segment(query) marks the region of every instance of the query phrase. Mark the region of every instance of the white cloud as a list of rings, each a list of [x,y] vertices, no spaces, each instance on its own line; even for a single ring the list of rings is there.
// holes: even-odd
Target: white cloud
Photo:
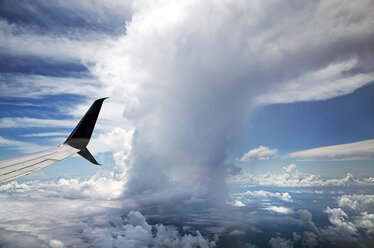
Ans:
[[[244,172],[238,175],[234,176],[230,178],[230,182],[235,183],[243,184],[249,186],[265,186],[288,187],[312,187],[319,186],[317,187],[338,186],[354,186],[352,185],[370,186],[374,185],[374,177],[360,178],[355,178],[350,172],[343,178],[333,178],[323,179],[318,175],[302,175],[297,169],[295,164],[291,164],[287,167],[284,167],[285,173],[283,174],[277,174],[267,173],[259,175],[255,175]]]
[[[7,22],[3,18],[0,22],[0,42],[2,49],[13,55],[22,56],[28,56],[43,57],[44,59],[60,61],[77,61],[75,62],[84,61],[91,62],[95,60],[95,53],[110,37],[103,34],[98,35],[92,32],[90,34],[73,36],[52,34],[40,34],[40,32],[29,27],[25,27]]]
[[[25,184],[13,182],[0,186],[2,206],[0,213],[0,244],[5,247],[90,247],[94,244],[103,247],[187,247],[214,247],[215,243],[202,236],[199,231],[189,230],[189,234],[180,234],[177,228],[173,226],[165,226],[161,224],[150,225],[142,214],[137,211],[132,211],[120,218],[124,211],[123,200],[119,201],[119,195],[115,192],[123,192],[114,184],[120,181],[103,181],[101,176],[82,183],[75,180],[61,180],[57,183],[48,183],[36,182]],[[130,207],[135,205],[129,201],[124,206]],[[35,223],[39,224],[35,228]],[[108,195],[110,191],[112,196]]]
[[[51,147],[42,146],[38,144],[29,142],[23,142],[15,140],[7,139],[4,138],[0,136],[0,147],[4,147],[7,149],[13,150],[17,150],[26,153],[30,153],[39,151],[44,150]]]
[[[63,243],[64,242],[62,242],[59,240],[54,239],[50,241],[49,244],[52,248],[61,248],[65,247]]]
[[[291,196],[290,196],[288,192],[281,192],[283,193],[277,192],[274,193],[272,192],[262,190],[254,191],[247,190],[247,191],[242,193],[238,193],[235,195],[244,196],[259,197],[263,198],[274,197],[281,199],[282,201],[291,202],[293,201]]]
[[[354,194],[352,195],[345,195],[339,196],[338,201],[338,203],[339,207],[343,208],[347,208],[352,210],[361,211],[366,207],[370,205],[374,205],[374,195],[358,194]]]
[[[111,132],[116,127],[128,132],[135,129],[130,157],[127,152],[117,155],[116,162],[122,164],[124,159],[129,161],[126,167],[127,193],[137,195],[141,192],[157,191],[179,184],[179,189],[192,188],[197,190],[196,194],[222,199],[222,192],[228,192],[223,182],[227,174],[225,161],[227,149],[239,135],[253,109],[262,97],[280,92],[276,97],[260,102],[265,104],[282,101],[305,101],[332,97],[349,93],[367,83],[373,70],[370,46],[372,40],[371,1],[362,1],[360,5],[343,4],[336,0],[295,5],[272,1],[265,3],[226,0],[219,3],[212,1],[148,1],[136,0],[120,3],[116,1],[108,3],[100,1],[68,4],[61,1],[56,5],[68,10],[69,16],[77,15],[90,23],[94,21],[104,23],[121,13],[126,14],[126,33],[117,33],[113,36],[88,31],[59,34],[40,33],[36,30],[2,21],[0,26],[4,49],[15,55],[30,55],[50,60],[83,62],[91,72],[90,79],[18,75],[14,79],[16,84],[2,83],[0,92],[14,96],[21,91],[25,96],[38,97],[43,95],[67,93],[88,96],[103,94],[111,97],[110,108],[103,112],[106,116],[98,127],[105,131],[100,139],[115,143],[126,144],[125,140],[119,141]],[[0,121],[3,126],[20,125],[17,119],[5,119]],[[270,149],[256,158],[262,159],[270,158],[274,152]],[[69,112],[78,114],[85,103]],[[28,125],[40,126],[37,120],[31,120]],[[120,135],[123,140],[127,135]],[[127,120],[122,117],[123,112]]]
[[[286,239],[279,237],[272,237],[269,242],[269,244],[271,248],[293,248],[293,241],[291,240]]]
[[[271,149],[268,147],[262,146],[257,147],[259,148],[255,148],[251,150],[244,154],[240,160],[240,161],[245,162],[252,160],[267,160],[275,156],[278,152],[278,150],[276,149]]]
[[[298,170],[297,171],[297,167],[296,164],[290,163],[292,164],[287,165],[289,166],[283,167],[283,170],[288,173],[291,177],[296,178],[300,177],[300,174]]]
[[[47,119],[43,119],[24,117],[7,117],[5,118],[1,118],[0,121],[0,128],[14,128],[35,127],[46,127],[50,128],[57,127],[72,128],[76,125],[78,124],[79,120],[65,120]]]
[[[291,208],[284,207],[282,206],[272,206],[264,208],[266,210],[271,211],[282,214],[290,214],[294,212]]]
[[[126,168],[126,163],[129,159],[131,154],[132,149],[132,145],[134,130],[131,129],[127,130],[118,127],[114,128],[114,129],[99,135],[97,137],[93,138],[88,147],[93,154],[99,153],[110,152],[113,154],[113,158],[117,166],[122,170],[118,171],[121,173],[125,173]]]
[[[370,140],[338,145],[322,147],[301,151],[290,153],[288,156],[292,158],[295,158],[299,160],[308,161],[329,161],[352,160],[374,160],[374,139],[370,139]]]
[[[258,101],[262,103],[286,103],[302,101],[313,101],[330,99],[334,97],[351,93],[358,88],[374,81],[374,73],[360,73],[352,75],[352,74],[345,75],[347,71],[353,70],[357,63],[357,59],[349,59],[349,60],[330,63],[324,68],[309,72],[296,79],[290,81],[284,86],[277,88],[272,92],[259,97]],[[313,88],[309,86],[313,84]]]
[[[28,192],[36,194],[40,193],[40,197],[56,196],[61,195],[70,198],[75,198],[79,199],[83,198],[92,199],[112,200],[117,199],[123,195],[123,188],[125,181],[119,180],[119,178],[113,178],[113,174],[109,173],[108,175],[103,174],[94,176],[87,180],[69,179],[60,179],[56,182],[40,182],[36,181],[20,184],[14,181],[6,184],[0,185],[0,192]]]
[[[45,133],[34,133],[22,135],[24,137],[43,137],[58,136],[62,136],[66,137],[70,134],[62,132],[47,132]]]
[[[348,221],[347,220],[348,216],[343,210],[339,208],[334,208],[332,209],[328,207],[327,208],[324,212],[328,214],[329,218],[329,221],[334,225],[342,228],[345,229],[350,232],[356,232],[357,230],[354,224]]]
[[[176,182],[184,188],[202,187],[196,194],[222,199],[222,192],[227,192],[222,182],[226,176],[225,153],[245,125],[251,112],[258,102],[257,98],[282,91],[281,98],[293,101],[307,101],[347,94],[367,83],[373,70],[368,48],[372,42],[372,23],[369,0],[359,5],[343,5],[340,1],[318,2],[300,5],[284,4],[274,1],[262,4],[244,1],[225,1],[218,3],[211,1],[161,1],[136,1],[132,20],[127,25],[126,34],[99,50],[97,55],[99,59],[91,71],[109,93],[120,99],[125,107],[124,116],[134,125],[135,131],[132,154],[128,168],[128,192],[136,195],[142,192],[162,190]],[[291,84],[296,85],[294,91],[289,90]],[[350,28],[341,30],[342,25]],[[264,102],[272,103],[275,98]],[[309,94],[297,94],[301,91]],[[358,22],[354,17],[360,17]]]
[[[299,225],[309,229],[301,234],[293,233],[293,239],[286,239],[278,236],[271,238],[269,243],[275,247],[291,247],[295,246],[318,247],[334,246],[343,247],[371,247],[373,239],[370,236],[374,229],[374,216],[369,214],[365,211],[357,213],[353,213],[350,215],[342,210],[341,208],[333,208],[327,207],[323,212],[327,214],[329,225],[325,226],[317,226],[312,220],[312,214],[307,210],[300,210],[297,212],[300,217]]]
[[[8,74],[4,73],[0,75],[0,96],[9,97],[15,97],[26,96],[29,98],[36,98],[47,95],[68,94],[73,94],[89,96],[89,97],[96,96],[101,96],[107,92],[100,87],[103,85],[94,78],[90,77],[77,78],[73,77],[63,77],[39,75],[19,74]]]
[[[238,207],[242,207],[246,205],[241,201],[236,199],[235,199],[234,203],[231,205]]]

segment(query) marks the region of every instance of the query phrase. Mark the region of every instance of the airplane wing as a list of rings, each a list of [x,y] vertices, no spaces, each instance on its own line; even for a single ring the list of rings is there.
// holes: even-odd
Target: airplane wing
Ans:
[[[91,106],[79,123],[64,143],[57,147],[39,152],[6,159],[0,160],[0,183],[2,183],[18,177],[26,175],[32,172],[43,168],[67,158],[77,153],[91,162],[95,164],[99,164],[90,153],[86,147],[89,142],[103,102],[107,98],[103,98],[95,101]]]

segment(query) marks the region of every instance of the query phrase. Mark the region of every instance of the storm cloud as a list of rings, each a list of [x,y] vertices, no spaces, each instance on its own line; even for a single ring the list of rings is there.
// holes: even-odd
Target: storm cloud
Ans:
[[[138,1],[132,19],[127,24],[126,35],[110,43],[110,47],[100,51],[99,58],[92,71],[116,99],[122,99],[125,106],[124,117],[131,121],[135,129],[132,152],[127,171],[127,194],[136,195],[142,192],[159,191],[171,187],[193,188],[190,193],[220,199],[225,196],[226,151],[249,120],[251,112],[256,106],[276,102],[285,102],[320,100],[350,93],[356,89],[373,81],[372,45],[374,38],[371,28],[373,21],[373,4],[368,1],[353,2],[325,1],[302,4],[291,1],[287,3],[275,1],[263,3],[240,1],[223,1],[218,3],[210,1],[184,1],[176,3],[165,1],[146,2]]]

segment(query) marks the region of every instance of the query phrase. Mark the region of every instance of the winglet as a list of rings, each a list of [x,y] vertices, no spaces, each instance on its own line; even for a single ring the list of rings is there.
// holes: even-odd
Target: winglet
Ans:
[[[86,147],[88,144],[95,126],[101,108],[103,101],[108,98],[102,98],[95,101],[91,106],[79,123],[75,128],[64,143],[81,150],[82,151],[78,152],[81,156],[85,158],[94,164],[98,164]]]
[[[98,163],[92,155],[87,148],[84,149],[78,152],[79,156],[80,155],[92,163],[98,165],[102,165]]]

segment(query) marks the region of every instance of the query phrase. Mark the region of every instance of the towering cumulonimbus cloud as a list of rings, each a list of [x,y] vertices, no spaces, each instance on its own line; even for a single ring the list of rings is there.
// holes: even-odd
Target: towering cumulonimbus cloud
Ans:
[[[260,104],[301,101],[320,100],[348,93],[374,80],[373,53],[374,36],[372,30],[374,19],[373,2],[361,0],[359,5],[349,1],[316,1],[308,3],[269,1],[265,2],[249,1],[161,1],[135,1],[132,6],[133,16],[127,27],[125,35],[109,42],[96,55],[98,61],[91,70],[104,84],[103,89],[116,100],[125,104],[124,117],[130,120],[135,130],[133,138],[132,151],[127,164],[126,175],[126,191],[128,195],[152,195],[156,192],[185,193],[196,197],[222,199],[226,196],[225,177],[227,173],[225,161],[227,149],[238,136],[249,119],[251,111]]]

